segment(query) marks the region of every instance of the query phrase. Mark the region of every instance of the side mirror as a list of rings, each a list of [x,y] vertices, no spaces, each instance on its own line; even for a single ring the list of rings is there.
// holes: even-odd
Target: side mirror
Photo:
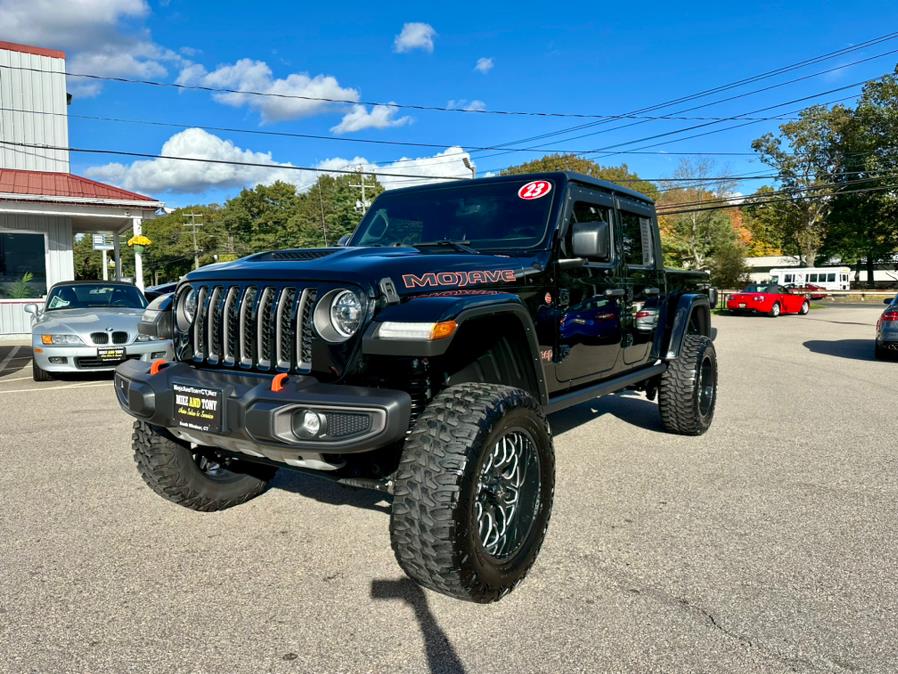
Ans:
[[[38,314],[38,309],[37,305],[33,303],[29,303],[24,306],[25,313],[31,314],[35,316]]]
[[[608,223],[603,221],[589,221],[574,224],[572,234],[572,251],[575,256],[590,259],[608,260],[610,256],[610,228]]]
[[[173,329],[172,310],[175,293],[168,293],[158,297],[151,302],[145,310],[138,324],[138,333],[159,339],[172,339]]]
[[[345,234],[339,238],[336,245],[339,247],[346,247],[351,239],[351,234]]]

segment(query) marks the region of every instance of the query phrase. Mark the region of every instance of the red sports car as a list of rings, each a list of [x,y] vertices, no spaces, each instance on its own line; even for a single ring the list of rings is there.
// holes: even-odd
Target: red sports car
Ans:
[[[758,285],[754,284],[746,287],[743,291],[731,295],[727,301],[727,309],[731,312],[746,312],[763,313],[775,318],[782,314],[807,314],[810,306],[810,300],[806,294],[793,292],[789,289],[778,285]]]

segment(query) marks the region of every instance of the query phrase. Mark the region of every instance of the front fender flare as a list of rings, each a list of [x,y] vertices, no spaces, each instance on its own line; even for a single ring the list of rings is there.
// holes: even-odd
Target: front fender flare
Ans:
[[[534,323],[527,308],[517,295],[510,293],[497,293],[488,295],[419,297],[403,304],[390,306],[381,311],[365,332],[362,343],[362,352],[366,355],[407,356],[418,357],[438,357],[447,353],[455,337],[466,322],[494,315],[510,315],[517,319],[524,333],[532,366],[535,373],[542,405],[547,403],[548,393]],[[439,322],[453,320],[458,322],[459,328],[451,337],[434,341],[412,340],[384,340],[377,337],[376,332],[381,323],[387,321],[412,322]]]

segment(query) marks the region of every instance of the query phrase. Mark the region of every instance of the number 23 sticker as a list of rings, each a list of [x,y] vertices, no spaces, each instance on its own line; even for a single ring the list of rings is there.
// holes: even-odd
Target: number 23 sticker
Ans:
[[[523,185],[518,191],[518,197],[525,200],[534,200],[545,196],[550,193],[552,186],[550,182],[543,180],[535,180]]]

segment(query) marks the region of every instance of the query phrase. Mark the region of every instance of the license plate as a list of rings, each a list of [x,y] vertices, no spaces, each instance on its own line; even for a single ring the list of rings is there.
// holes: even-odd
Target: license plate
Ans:
[[[746,306],[746,304],[744,303],[740,303],[738,304],[739,308],[745,308]]]
[[[221,418],[222,394],[220,390],[178,384],[172,383],[174,403],[173,417],[180,427],[207,432],[217,432],[221,430]]]
[[[124,360],[125,356],[125,347],[111,347],[107,348],[97,348],[97,358],[102,362],[118,362]]]

